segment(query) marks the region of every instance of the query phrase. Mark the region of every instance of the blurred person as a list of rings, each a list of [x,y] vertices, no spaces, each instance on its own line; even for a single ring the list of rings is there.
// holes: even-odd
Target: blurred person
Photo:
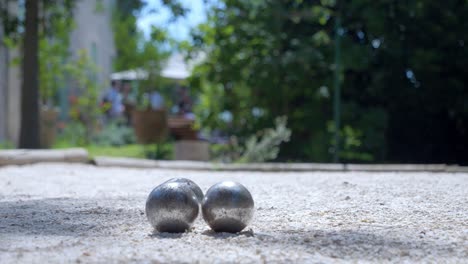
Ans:
[[[111,83],[111,87],[105,90],[105,91],[102,97],[101,101],[104,105],[109,104],[109,106],[105,113],[107,118],[116,118],[121,116],[123,112],[124,108],[122,100],[123,100],[122,95],[120,92],[120,84],[117,80],[112,80]]]
[[[131,115],[136,103],[136,99],[132,93],[132,87],[130,82],[123,82],[121,91],[122,97],[122,101],[124,108],[123,114],[126,122],[126,126],[131,124]]]
[[[152,109],[155,110],[160,110],[165,108],[165,102],[163,97],[155,88],[149,95],[149,99],[151,106]]]
[[[178,107],[178,114],[188,119],[195,119],[195,117],[192,111],[192,105],[193,105],[191,97],[189,95],[188,88],[184,86],[179,90],[179,92],[177,105]]]

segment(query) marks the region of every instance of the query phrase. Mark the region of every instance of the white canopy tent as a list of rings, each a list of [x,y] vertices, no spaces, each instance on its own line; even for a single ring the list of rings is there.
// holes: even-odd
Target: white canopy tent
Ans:
[[[196,64],[201,62],[204,57],[205,56],[201,54],[193,60],[189,62],[186,62],[181,54],[173,54],[163,66],[161,73],[162,77],[175,80],[183,80],[187,78],[191,75],[191,71]],[[148,72],[143,69],[139,68],[125,71],[117,72],[111,74],[111,80],[144,80],[148,78]]]
[[[148,73],[142,69],[133,69],[135,70],[130,70],[112,73],[111,76],[111,80],[144,80],[148,78]]]

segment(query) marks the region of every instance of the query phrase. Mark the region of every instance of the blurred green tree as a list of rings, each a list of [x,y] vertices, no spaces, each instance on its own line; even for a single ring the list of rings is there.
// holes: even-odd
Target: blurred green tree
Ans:
[[[114,33],[114,41],[116,49],[116,56],[114,62],[114,70],[121,71],[141,67],[140,61],[141,57],[138,51],[138,46],[142,39],[142,33],[138,31],[136,21],[137,23],[137,18],[145,4],[142,0],[133,1],[117,0],[113,12],[113,16],[112,20]]]
[[[455,0],[437,1],[410,0],[404,1],[376,1],[360,0],[349,2],[343,2],[343,21],[346,39],[344,46],[345,66],[343,94],[345,104],[344,115],[347,121],[363,131],[362,148],[372,151],[377,160],[386,162],[449,163],[468,164],[468,88],[468,76],[464,74],[468,59],[468,52],[465,46],[468,40],[467,29],[468,2]]]
[[[437,1],[408,0],[404,1],[339,1],[343,26],[338,30],[342,41],[340,80],[343,86],[342,127],[339,134],[343,136],[344,150],[340,155],[345,162],[426,162],[468,163],[468,99],[467,78],[464,68],[467,63],[467,29],[468,2],[459,0]],[[202,92],[198,113],[202,126],[226,131],[244,137],[263,127],[277,116],[287,115],[292,131],[291,140],[280,153],[280,159],[295,160],[330,161],[334,127],[328,124],[331,119],[331,88],[334,68],[333,24],[337,14],[337,0],[308,1],[298,0],[272,1],[223,0],[210,3],[209,20],[193,32],[194,50],[203,49],[207,55],[205,62],[195,69],[191,84]]]
[[[143,32],[137,28],[137,20],[139,16],[153,14],[159,11],[150,6],[143,11],[147,4],[146,2],[141,0],[135,1],[118,0],[113,11],[113,18],[114,40],[116,47],[116,57],[114,63],[114,70],[121,71],[136,69],[141,69],[146,70],[149,74],[148,79],[139,83],[136,96],[137,102],[137,107],[144,109],[148,107],[149,101],[145,99],[144,94],[149,92],[158,85],[159,92],[165,92],[161,90],[165,85],[165,81],[161,78],[160,74],[163,64],[169,57],[176,42],[168,35],[166,30],[153,25],[150,29],[149,36],[145,36]],[[187,11],[178,0],[164,1],[161,3],[171,11],[174,19],[184,16]]]
[[[149,64],[156,64],[166,59],[170,52],[170,45],[173,41],[164,29],[152,26],[149,38],[145,38],[143,32],[137,28],[137,20],[139,16],[154,14],[159,11],[151,7],[147,9],[145,14],[142,14],[144,8],[148,3],[142,0],[129,1],[127,0],[117,0],[113,12],[113,19],[114,39],[116,47],[116,57],[114,63],[114,67],[116,71],[121,71],[143,67]],[[187,11],[178,0],[163,0],[163,5],[171,10],[174,20],[185,15]]]
[[[23,2],[16,0],[6,0],[0,2],[0,25],[3,26],[6,37],[5,41],[10,45],[20,45],[22,52],[21,61],[22,65],[21,110],[21,126],[19,147],[24,148],[40,148],[39,135],[39,106],[40,100],[39,84],[40,80],[50,85],[52,83],[47,76],[40,79],[39,72],[41,69],[39,59],[39,46],[45,47],[48,44],[46,39],[52,36],[59,25],[63,27],[64,23],[58,23],[58,19],[67,19],[71,15],[75,0],[59,0],[45,1],[27,0]],[[50,90],[57,86],[43,87],[42,93],[45,97],[50,95]],[[17,10],[24,4],[24,16],[18,15],[12,11]],[[60,50],[59,54],[63,54],[64,49],[60,49],[62,43],[55,46],[57,52]],[[55,61],[51,60],[46,67],[55,67]]]
[[[197,111],[203,127],[215,129],[222,128],[245,139],[250,135],[272,123],[277,116],[287,115],[292,134],[291,140],[281,151],[279,159],[328,161],[328,151],[326,121],[330,119],[330,110],[327,105],[330,98],[328,88],[332,80],[333,65],[329,62],[334,49],[330,38],[332,25],[330,21],[333,15],[333,2],[326,1],[255,1],[221,1],[223,4],[212,4],[208,22],[200,26],[193,34],[193,41],[196,47],[204,48],[208,56],[204,63],[195,69],[192,80],[192,86],[199,87],[202,92],[201,103]],[[223,121],[227,112],[233,118],[228,122]]]

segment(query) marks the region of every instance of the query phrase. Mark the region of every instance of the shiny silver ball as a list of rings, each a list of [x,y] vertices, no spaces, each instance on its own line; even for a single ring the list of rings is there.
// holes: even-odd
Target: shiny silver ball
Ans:
[[[189,187],[195,194],[196,195],[199,202],[201,205],[204,196],[203,192],[199,186],[196,183],[189,179],[185,178],[173,178],[169,180],[164,183],[175,182],[176,182],[188,185]]]
[[[156,187],[149,195],[146,202],[146,214],[149,222],[158,232],[183,232],[187,230],[191,227],[199,213],[199,203],[196,195],[186,184],[177,182],[171,182],[167,183],[164,183]]]
[[[249,191],[242,185],[238,183],[230,181],[226,181],[213,185],[206,193],[203,201],[202,208],[203,218],[212,229],[216,232],[225,232],[236,233],[241,231],[248,225],[252,218],[254,213],[254,201]]]

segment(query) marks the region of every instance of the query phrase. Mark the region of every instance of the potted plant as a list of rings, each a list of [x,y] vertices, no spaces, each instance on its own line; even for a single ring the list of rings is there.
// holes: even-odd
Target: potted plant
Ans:
[[[132,119],[136,137],[138,143],[145,144],[160,143],[166,139],[168,134],[167,113],[163,101],[162,96],[157,88],[162,86],[163,79],[160,74],[163,62],[167,60],[170,54],[170,51],[161,47],[171,43],[165,31],[152,26],[150,40],[144,40],[141,51],[138,55],[139,62],[147,73],[147,78],[138,84],[136,99],[136,103],[132,115]]]
[[[73,102],[70,106],[70,121],[82,127],[83,129],[81,144],[86,145],[90,144],[99,126],[99,118],[102,116],[103,112],[98,102],[99,97],[98,84],[96,76],[99,71],[99,69],[89,56],[87,51],[83,49],[78,51],[77,55],[67,66],[67,71],[70,75],[70,79],[76,89]]]
[[[141,144],[157,144],[166,140],[168,134],[168,130],[167,112],[163,102],[162,96],[158,92],[156,88],[162,81],[162,79],[159,75],[160,68],[158,64],[152,64],[148,68],[148,78],[137,86],[136,105],[133,110],[132,116],[132,120],[137,142]]]
[[[43,148],[48,148],[52,146],[56,137],[56,130],[59,116],[58,99],[58,91],[64,87],[66,83],[67,69],[67,60],[69,56],[69,33],[73,25],[71,16],[62,15],[50,20],[49,28],[46,28],[46,24],[41,24],[40,29],[39,50],[38,54],[39,64],[39,89],[40,109],[39,118],[40,122],[39,126],[40,136],[40,146]],[[67,10],[58,9],[54,12],[63,12],[67,14]],[[53,31],[53,35],[49,34]]]
[[[58,92],[65,84],[65,78],[66,74],[64,70],[64,61],[66,54],[66,47],[59,41],[53,41],[44,37],[39,40],[39,83],[40,111],[39,115],[40,124],[39,128],[40,134],[40,144],[41,148],[50,148],[54,143],[56,136],[56,125],[58,120],[59,112],[57,105],[57,100],[56,96]]]

